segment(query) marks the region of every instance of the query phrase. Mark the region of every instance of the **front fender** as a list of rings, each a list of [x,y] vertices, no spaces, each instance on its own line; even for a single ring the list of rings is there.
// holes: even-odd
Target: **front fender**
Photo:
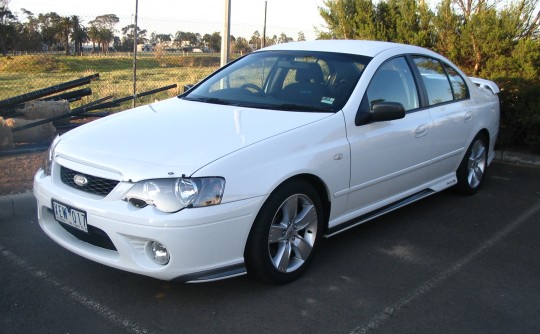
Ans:
[[[328,190],[328,197],[331,201],[336,197],[333,195],[349,188],[350,168],[350,148],[346,136],[343,113],[339,112],[328,117],[264,140],[227,155],[198,170],[193,176],[221,176],[225,178],[226,184],[223,199],[223,203],[261,196],[267,196],[285,180],[300,174],[311,174],[322,180]]]

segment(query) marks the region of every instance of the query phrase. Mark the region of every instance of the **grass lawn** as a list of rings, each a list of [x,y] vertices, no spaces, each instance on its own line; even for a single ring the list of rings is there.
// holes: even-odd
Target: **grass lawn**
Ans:
[[[115,98],[133,95],[133,59],[127,54],[114,55],[75,57],[71,56],[29,55],[10,57],[0,57],[0,100],[2,100],[64,82],[76,79],[96,73],[100,74],[99,78],[88,85],[76,88],[88,87],[92,89],[92,95],[70,105],[73,108],[109,95]],[[144,104],[180,94],[183,90],[184,85],[196,83],[211,73],[219,67],[219,57],[213,56],[168,55],[140,54],[137,60],[137,94],[153,89],[177,83],[177,88],[142,98],[137,99],[137,104]],[[118,110],[123,110],[131,106],[132,101],[124,103]]]

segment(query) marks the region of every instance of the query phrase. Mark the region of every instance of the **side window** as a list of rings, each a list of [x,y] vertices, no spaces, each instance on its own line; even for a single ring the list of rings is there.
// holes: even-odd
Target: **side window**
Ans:
[[[469,94],[467,86],[464,80],[455,69],[444,63],[445,68],[451,83],[454,95],[454,100],[465,99],[469,97]]]
[[[438,60],[430,58],[416,56],[418,57],[414,57],[414,61],[421,75],[425,87],[427,91],[429,105],[433,105],[451,101],[453,100],[453,94],[451,86],[445,71],[442,65]]]
[[[419,104],[418,92],[410,69],[406,61],[403,57],[399,57],[390,60],[381,65],[373,77],[367,89],[367,96],[370,106],[377,102],[396,102],[401,103],[406,111],[418,108]]]

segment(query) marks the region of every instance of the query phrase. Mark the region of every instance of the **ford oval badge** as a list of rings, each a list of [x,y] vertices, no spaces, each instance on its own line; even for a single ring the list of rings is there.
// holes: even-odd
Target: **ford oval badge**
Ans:
[[[89,183],[88,179],[84,176],[79,174],[76,174],[73,179],[75,184],[82,187],[83,186],[84,186]]]

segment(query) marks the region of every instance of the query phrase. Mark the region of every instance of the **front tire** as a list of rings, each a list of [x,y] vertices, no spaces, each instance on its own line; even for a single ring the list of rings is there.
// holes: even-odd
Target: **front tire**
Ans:
[[[305,181],[301,180],[294,180],[280,186],[270,195],[257,216],[249,235],[244,254],[248,274],[266,282],[281,284],[292,281],[302,275],[311,262],[321,237],[323,226],[323,215],[321,201],[315,188]]]
[[[487,162],[488,142],[486,135],[480,132],[474,139],[468,149],[456,173],[458,182],[456,188],[460,193],[468,195],[474,194],[479,190],[485,175],[488,166]]]

